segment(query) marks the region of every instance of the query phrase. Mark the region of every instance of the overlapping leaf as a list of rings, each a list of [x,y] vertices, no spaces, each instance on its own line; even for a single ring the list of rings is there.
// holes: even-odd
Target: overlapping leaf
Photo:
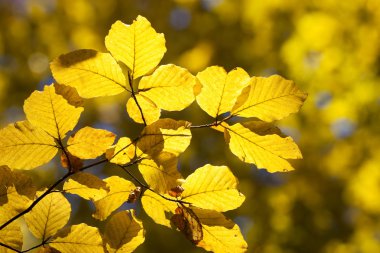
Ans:
[[[143,243],[145,239],[143,226],[141,221],[136,218],[134,210],[124,211],[117,213],[110,218],[106,225],[104,237],[105,237],[106,245],[108,252],[113,253],[119,252],[121,253],[125,252],[126,253],[134,251],[139,245]]]
[[[122,165],[126,164],[132,160],[135,156],[140,156],[142,153],[132,142],[128,137],[123,137],[118,140],[117,144],[108,149],[106,153],[106,156],[109,161],[113,163]]]
[[[83,172],[79,172],[69,178],[65,183],[63,187],[63,191],[73,194],[75,194],[85,199],[95,201],[100,199],[106,196],[109,190],[107,187],[107,183],[96,176],[92,174]]]
[[[50,246],[58,250],[62,253],[70,253],[74,252],[89,253],[104,253],[102,238],[97,228],[89,226],[83,223],[82,224],[74,225],[70,227],[66,228],[62,230],[49,242],[49,246]]]
[[[63,194],[58,192],[53,192],[46,196],[28,213],[24,216],[27,226],[34,236],[43,240],[44,240],[55,234],[60,229],[64,227],[67,223],[70,217],[71,212],[71,208],[70,204]],[[37,196],[41,195],[44,192],[40,192]]]
[[[112,145],[116,137],[113,133],[106,130],[101,129],[97,129],[89,127],[84,127],[71,136],[67,142],[68,146],[68,151],[73,155],[79,158],[84,159],[92,159],[96,158],[106,152],[107,148]]]
[[[90,98],[104,96],[116,95],[128,89],[129,85],[128,80],[124,75],[121,67],[113,57],[108,53],[101,53],[94,50],[82,49],[62,55],[55,59],[50,65],[51,70],[54,77],[57,82],[74,87],[82,98]]]
[[[9,246],[13,248],[21,251],[23,243],[23,236],[20,225],[19,220],[16,220],[11,223],[6,227],[0,230],[0,242]],[[9,213],[5,212],[1,212],[0,219],[0,225],[1,225],[8,221],[12,217]],[[15,251],[11,250],[10,250],[4,247],[0,246],[0,253],[11,253]]]
[[[253,163],[259,168],[266,168],[269,172],[288,171],[294,169],[286,159],[298,159],[302,158],[301,152],[291,137],[282,137],[278,135],[279,130],[270,126],[270,125],[257,121],[252,121],[247,123],[238,123],[231,126],[225,124],[226,132],[226,141],[229,145],[231,151],[243,161],[249,163]]]
[[[158,120],[161,114],[161,111],[153,101],[146,97],[142,94],[136,94],[135,96],[136,100],[131,98],[128,101],[126,107],[128,114],[132,120],[133,119],[136,123],[143,123],[145,122],[148,126],[149,125]]]
[[[151,26],[150,22],[145,18],[139,15],[131,25],[127,25],[119,21],[114,23],[105,39],[105,44],[107,48],[112,54],[114,58],[124,63],[131,71],[131,76],[135,79],[144,75],[153,70],[161,60],[166,51],[164,35],[156,32]]]

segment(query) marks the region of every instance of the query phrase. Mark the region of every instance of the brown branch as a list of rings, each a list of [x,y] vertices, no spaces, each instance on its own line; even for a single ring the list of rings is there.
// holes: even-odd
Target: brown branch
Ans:
[[[132,97],[134,100],[140,112],[144,125],[147,126],[147,124],[141,107],[137,100],[135,93],[135,91],[133,89],[133,76],[129,73],[131,72],[128,72],[128,76],[129,84],[131,88],[131,93]]]
[[[22,251],[20,251],[8,245],[1,242],[0,241],[0,246],[2,246],[6,248],[14,251],[20,253],[22,253]]]

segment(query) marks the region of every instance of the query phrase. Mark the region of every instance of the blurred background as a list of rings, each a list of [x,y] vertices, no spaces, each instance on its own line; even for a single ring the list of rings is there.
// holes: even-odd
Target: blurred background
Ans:
[[[165,1],[143,0],[137,1],[123,0],[113,1],[91,0],[0,0],[0,126],[25,118],[22,109],[23,102],[33,90],[41,88],[52,81],[48,63],[59,55],[76,49],[87,48],[105,51],[104,40],[112,23],[119,19],[128,24],[140,14],[146,17],[157,31],[165,33],[167,52],[161,64],[174,63],[187,68],[194,74],[211,65],[224,66],[228,71],[235,67],[243,67],[250,75],[265,76],[277,73],[294,82],[310,95],[300,113],[276,123],[286,133],[295,139],[303,152],[304,160],[293,163],[297,170],[292,172],[271,174],[240,161],[231,154],[220,133],[207,129],[194,130],[192,144],[181,158],[179,167],[184,176],[206,163],[229,166],[240,181],[240,190],[248,197],[242,207],[225,214],[239,224],[249,246],[249,252],[277,252],[372,253],[380,252],[380,87],[380,0],[337,1],[333,0],[267,0],[177,0]],[[87,100],[79,126],[105,127],[121,136],[136,137],[143,127],[129,121],[125,110],[126,94],[118,96]],[[146,242],[135,252],[205,252],[195,247],[180,233],[155,224],[140,210],[139,218],[143,219],[146,231]],[[91,218],[92,206],[74,196],[68,196],[73,206],[71,224],[85,222],[101,227],[105,226]],[[56,161],[42,168],[27,172],[40,188],[49,184],[65,171],[57,168]],[[212,122],[210,118],[194,104],[182,113],[164,113],[162,116],[188,120],[196,124]],[[103,177],[120,173],[116,167],[98,167],[91,171]],[[33,239],[29,234],[27,248],[34,245]],[[141,209],[137,203],[133,208]]]

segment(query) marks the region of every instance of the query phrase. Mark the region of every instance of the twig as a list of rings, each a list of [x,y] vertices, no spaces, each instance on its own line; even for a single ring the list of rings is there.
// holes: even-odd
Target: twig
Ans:
[[[2,246],[6,248],[14,251],[20,253],[22,253],[22,251],[20,251],[6,244],[0,242],[0,246]]]
[[[133,89],[133,77],[130,73],[129,71],[128,74],[129,84],[131,88],[131,94],[133,99],[134,99],[137,106],[140,112],[144,125],[147,126],[147,124],[141,107],[137,100],[135,93]]]

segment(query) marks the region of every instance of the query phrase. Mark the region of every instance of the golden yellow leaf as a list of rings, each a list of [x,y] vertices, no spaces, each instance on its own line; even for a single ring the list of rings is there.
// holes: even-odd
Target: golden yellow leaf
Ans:
[[[40,239],[44,240],[55,234],[60,229],[64,227],[67,223],[70,217],[71,212],[71,208],[70,204],[63,194],[58,192],[53,192],[44,197],[33,209],[24,216],[27,226],[34,236]],[[39,192],[36,196],[40,196],[43,192]]]
[[[70,177],[64,184],[63,189],[66,192],[77,195],[85,199],[95,201],[100,199],[106,196],[108,191],[107,183],[102,180],[96,176],[92,174],[83,172],[79,172]]]
[[[177,179],[182,178],[181,174],[178,172],[177,168],[178,158],[172,154],[166,153],[164,158],[162,154],[160,157],[160,161],[156,161],[149,159],[144,159],[139,163],[138,168],[144,179],[146,181],[150,188],[160,193],[166,193],[172,188],[178,185]]]
[[[13,169],[32,169],[48,162],[55,156],[58,150],[54,138],[41,129],[33,126],[27,121],[20,121],[13,124],[10,124],[6,127],[0,130],[0,165],[6,165]]]
[[[222,114],[230,111],[234,105],[243,88],[249,84],[250,77],[242,68],[236,68],[228,73],[222,67],[216,66],[211,66],[196,75],[202,86],[201,92],[196,97],[197,102],[202,109],[212,117],[215,118]]]
[[[16,215],[21,212],[28,208],[32,202],[28,197],[23,195],[19,194],[15,186],[13,185],[9,185],[11,186],[0,186],[0,214],[7,213],[12,216]]]
[[[294,170],[291,164],[285,159],[299,159],[303,157],[297,145],[290,136],[284,138],[277,135],[278,130],[274,128],[268,127],[268,124],[264,124],[257,121],[252,121],[247,123],[238,123],[231,126],[225,125],[226,129],[225,136],[227,142],[232,152],[244,162],[255,164],[258,168],[264,168],[271,172],[277,172]]]
[[[117,144],[108,149],[106,153],[106,156],[109,161],[113,163],[122,165],[126,164],[132,160],[135,156],[137,156],[141,155],[141,151],[137,148],[136,147],[128,137],[122,137],[118,140]]]
[[[153,219],[154,222],[171,228],[171,223],[170,219],[174,212],[177,207],[177,205],[175,202],[169,201],[163,198],[159,195],[146,189],[141,199],[142,206],[148,216]],[[173,199],[169,195],[163,194],[165,197]]]
[[[211,251],[217,253],[234,253],[247,252],[248,246],[243,237],[238,226],[232,221],[228,219],[222,214],[216,211],[212,210],[208,210],[196,208],[192,208],[192,209],[200,221],[202,225],[203,231],[203,239],[196,246],[201,247],[208,251]]]
[[[195,100],[194,91],[194,87],[196,84],[196,79],[188,70],[169,63],[168,65],[162,65],[155,70],[152,75],[143,77],[139,83],[138,89],[140,94],[143,95],[153,101],[158,108],[169,111],[179,111],[189,106]]]
[[[171,153],[177,156],[185,150],[189,146],[191,139],[190,123],[186,121],[177,121],[172,119],[166,118],[168,119],[161,119],[157,121],[152,124],[145,127],[141,134],[142,137],[137,141],[137,146],[140,150],[146,154],[150,155],[152,157],[157,155],[162,152],[166,152]]]
[[[50,246],[58,250],[62,253],[71,253],[75,252],[86,253],[104,253],[103,244],[102,238],[97,228],[89,226],[83,223],[75,225],[62,230],[49,242],[49,246]]]
[[[235,209],[241,205],[245,201],[245,196],[238,191],[238,181],[227,166],[213,166],[208,164],[200,168],[199,168],[186,178],[185,182],[181,185],[184,190],[181,196],[183,201],[190,202],[194,206],[205,209],[209,209],[222,212]]]
[[[93,202],[96,208],[95,214],[94,212],[93,217],[100,220],[104,220],[114,211],[127,201],[129,197],[129,193],[137,187],[131,182],[120,177],[116,176],[112,176],[103,180],[107,183],[109,190],[106,196]]]
[[[297,88],[293,81],[287,80],[278,75],[274,75],[269,77],[252,77],[248,86],[244,88],[236,103],[231,111],[232,115],[249,118],[251,117],[255,117],[267,122],[271,122],[275,120],[279,120],[287,116],[291,113],[294,113],[298,111],[307,97],[308,95]]]
[[[72,130],[76,125],[83,110],[82,106],[77,108],[69,104],[68,101],[61,96],[55,93],[55,89],[53,85],[47,86],[46,84],[43,91],[35,91],[25,100],[24,107],[24,111],[28,120],[31,124],[44,130],[53,137],[57,139],[63,139],[68,131]]]
[[[20,172],[16,170],[12,171],[8,167],[4,166],[0,166],[0,192],[6,188],[10,186],[14,186],[17,191],[18,194],[23,195],[29,198],[29,199],[33,199],[35,195],[36,189],[36,188],[33,184],[32,180],[30,176]],[[0,204],[1,206],[1,202],[0,200]]]
[[[108,53],[101,53],[94,50],[84,49],[61,55],[53,61],[50,65],[51,70],[54,77],[57,82],[76,88],[80,96],[84,98],[90,98],[115,95],[121,93],[129,88],[129,83],[123,73],[123,70],[114,58]]]
[[[108,252],[113,253],[119,252],[120,253],[124,253],[133,252],[139,245],[143,243],[145,239],[143,226],[142,222],[138,220],[135,216],[134,210],[125,210],[117,213],[110,218],[106,225],[104,235]]]
[[[135,79],[146,74],[158,65],[166,51],[164,35],[155,31],[151,26],[150,22],[145,18],[141,16],[138,16],[131,25],[127,25],[117,20],[112,26],[108,34],[105,39],[105,44],[107,48],[112,54],[114,58],[124,63],[131,71],[133,79]]]
[[[161,114],[161,110],[148,98],[141,94],[136,94],[136,96],[135,96],[140,108],[138,106],[133,98],[130,98],[127,103],[126,107],[128,114],[132,120],[133,119],[136,123],[141,123],[141,124],[145,122],[148,126],[159,119]],[[143,119],[141,114],[140,107],[144,116],[144,121]]]
[[[82,98],[79,95],[77,91],[74,87],[68,86],[62,84],[54,83],[55,90],[56,94],[63,96],[68,102],[69,104],[74,106],[77,107],[83,107],[84,103]]]
[[[69,138],[67,143],[68,145],[68,151],[73,155],[82,159],[92,159],[96,158],[106,152],[107,148],[109,148],[113,143],[115,139],[115,134],[106,130],[101,129],[97,129],[90,127],[84,127],[78,131]]]
[[[0,242],[7,245],[12,247],[13,248],[21,251],[23,243],[23,235],[20,226],[19,220],[15,220],[6,227],[1,230],[0,231]],[[1,225],[8,221],[13,216],[6,212],[0,212],[0,225]],[[0,253],[14,253],[14,251],[1,246],[0,247]]]

